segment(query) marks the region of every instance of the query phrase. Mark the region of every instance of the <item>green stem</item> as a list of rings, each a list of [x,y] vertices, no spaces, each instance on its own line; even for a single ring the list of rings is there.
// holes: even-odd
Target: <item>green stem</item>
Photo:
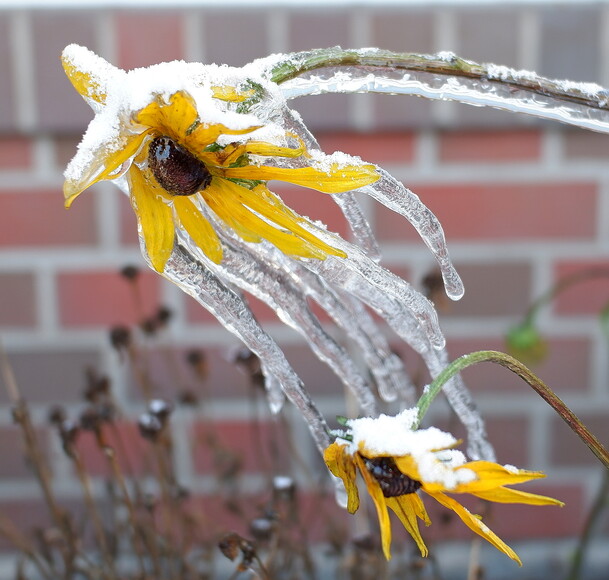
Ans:
[[[507,354],[496,351],[479,351],[459,357],[444,369],[425,391],[417,403],[418,411],[418,420],[414,428],[418,427],[434,398],[438,395],[447,381],[455,375],[467,367],[480,362],[494,362],[515,373],[534,389],[561,417],[567,424],[583,441],[605,467],[609,468],[609,453],[596,437],[586,428],[580,420],[556,394],[540,379],[518,360]]]
[[[279,84],[304,74],[321,68],[354,66],[380,68],[403,71],[420,71],[449,76],[457,76],[480,80],[485,82],[511,86],[516,90],[524,90],[597,109],[609,110],[609,104],[601,99],[582,91],[575,86],[570,86],[557,81],[529,74],[524,75],[509,69],[502,69],[500,78],[490,66],[480,64],[451,55],[425,55],[414,53],[398,53],[376,49],[351,50],[334,47],[288,54],[283,59],[272,66],[269,71],[270,80]]]
[[[565,290],[571,287],[587,280],[591,280],[597,278],[609,278],[609,268],[598,267],[581,270],[561,279],[553,286],[532,302],[525,315],[524,320],[527,323],[531,323],[537,312],[545,305],[549,303],[561,293]]]

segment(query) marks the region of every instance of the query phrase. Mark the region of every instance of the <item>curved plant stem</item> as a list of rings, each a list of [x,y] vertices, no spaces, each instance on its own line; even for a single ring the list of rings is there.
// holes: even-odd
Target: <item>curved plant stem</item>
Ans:
[[[525,314],[524,319],[524,323],[531,323],[539,310],[545,305],[549,303],[553,300],[561,293],[571,287],[585,281],[600,278],[609,278],[609,267],[597,267],[593,268],[589,268],[575,272],[572,274],[560,279],[557,283],[542,294],[531,303]]]
[[[583,441],[605,467],[609,468],[609,452],[568,407],[547,385],[518,360],[505,353],[494,351],[478,351],[455,359],[428,387],[417,403],[418,411],[418,423],[412,427],[417,428],[433,400],[439,393],[446,382],[453,376],[469,366],[481,362],[493,362],[499,364],[518,375],[542,397],[562,418],[568,425]]]
[[[270,71],[270,80],[279,84],[317,69],[331,67],[356,66],[411,71],[419,71],[474,79],[486,82],[506,85],[516,90],[523,90],[596,109],[609,111],[609,94],[603,90],[587,92],[575,83],[567,83],[538,76],[534,74],[491,65],[480,64],[460,58],[450,53],[441,53],[437,55],[426,55],[414,53],[398,53],[375,49],[350,50],[335,47],[289,54],[279,62],[274,64]]]

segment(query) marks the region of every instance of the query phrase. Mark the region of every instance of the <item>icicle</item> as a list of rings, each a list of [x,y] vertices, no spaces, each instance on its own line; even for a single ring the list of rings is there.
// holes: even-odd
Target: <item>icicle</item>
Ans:
[[[227,286],[215,275],[198,261],[180,244],[176,244],[163,276],[169,279],[194,298],[217,318],[223,326],[240,338],[243,342],[262,362],[266,378],[270,377],[271,384],[275,381],[280,384],[287,398],[299,409],[308,425],[320,453],[330,444],[329,428],[325,420],[305,390],[299,378],[292,368],[281,350],[269,335],[262,329],[241,297]],[[276,402],[276,393],[272,392],[272,399]]]
[[[433,73],[422,70],[409,70],[405,72],[403,67],[378,67],[351,65],[338,68],[322,68],[282,83],[280,87],[286,99],[292,99],[303,96],[328,93],[370,93],[414,95],[431,99],[452,100],[476,106],[487,106],[564,123],[599,132],[609,133],[608,92],[597,85],[548,80],[528,71],[518,71],[494,65],[483,65],[462,61],[476,69],[478,76],[466,76],[460,71],[448,68],[454,55],[436,55],[438,60],[445,58],[448,70]],[[550,94],[551,89],[557,94]],[[574,94],[581,98],[574,99]]]
[[[390,209],[405,217],[415,228],[423,240],[435,256],[441,271],[447,295],[454,300],[460,299],[464,292],[463,284],[450,259],[443,230],[435,215],[420,201],[419,197],[404,186],[384,170],[379,168],[381,179],[372,185],[361,188],[361,191],[369,195]]]
[[[376,261],[380,261],[381,255],[378,243],[356,197],[350,192],[332,195],[332,199],[340,208],[348,223],[356,241],[370,258]],[[287,130],[291,131],[300,137],[310,151],[321,151],[318,142],[302,121],[297,112],[284,107],[281,121]]]

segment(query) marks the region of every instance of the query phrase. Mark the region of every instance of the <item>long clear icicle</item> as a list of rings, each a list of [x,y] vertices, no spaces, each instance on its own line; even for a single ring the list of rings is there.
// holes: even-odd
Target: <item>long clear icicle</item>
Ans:
[[[280,385],[288,399],[299,409],[311,432],[317,447],[322,452],[330,444],[329,428],[324,418],[304,388],[300,379],[287,360],[283,352],[275,342],[261,327],[240,295],[225,284],[180,244],[176,244],[164,273],[165,277],[175,283],[214,315],[225,328],[240,338],[243,342],[262,362],[262,369],[268,379],[266,385]],[[273,392],[271,400],[276,400],[276,396]]]

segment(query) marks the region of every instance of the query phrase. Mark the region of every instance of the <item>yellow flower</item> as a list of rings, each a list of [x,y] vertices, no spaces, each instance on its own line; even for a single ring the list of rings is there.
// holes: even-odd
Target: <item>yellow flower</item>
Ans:
[[[325,451],[324,458],[329,470],[344,483],[347,493],[347,508],[350,514],[356,512],[360,504],[355,474],[359,471],[376,508],[380,526],[382,548],[386,558],[390,559],[391,529],[387,507],[395,513],[417,544],[423,556],[427,556],[428,551],[419,531],[418,518],[427,525],[431,523],[424,505],[418,493],[421,490],[444,506],[454,511],[468,527],[521,565],[517,554],[484,524],[481,518],[469,511],[450,495],[466,493],[485,500],[501,503],[519,503],[537,505],[564,505],[560,501],[547,497],[504,487],[544,477],[542,473],[523,470],[486,461],[466,462],[463,454],[453,448],[458,442],[449,434],[432,428],[412,431],[404,436],[407,441],[397,441],[388,445],[394,454],[384,452],[378,446],[378,436],[372,435],[376,440],[370,448],[359,434],[351,441],[335,441]],[[369,428],[378,420],[371,419],[350,420],[350,426],[367,420]],[[381,415],[380,420],[400,419],[400,415],[390,418]],[[401,454],[396,451],[401,447],[412,452]],[[438,449],[432,446],[442,441],[445,445]]]
[[[231,127],[217,119],[235,119],[237,112],[226,113],[230,104],[243,102],[252,92],[225,85],[194,85],[190,89],[209,96],[204,105],[211,103],[217,110],[202,109],[189,90],[151,91],[147,103],[129,108],[112,94],[125,89],[121,85],[129,82],[129,75],[142,75],[142,71],[120,71],[81,47],[70,46],[61,58],[66,73],[77,90],[98,113],[90,126],[87,147],[83,145],[67,170],[64,191],[66,207],[83,191],[98,181],[116,179],[124,174],[148,258],[155,270],[162,272],[173,250],[176,228],[182,228],[207,257],[217,264],[222,261],[222,244],[210,220],[232,230],[245,241],[256,243],[266,240],[292,257],[324,259],[329,255],[345,257],[345,252],[324,242],[315,233],[319,227],[290,209],[266,187],[266,181],[275,179],[328,193],[346,192],[374,182],[380,177],[373,166],[352,162],[333,161],[332,157],[321,160],[309,153],[301,142],[285,130],[270,141],[255,138],[255,132],[264,127],[252,115],[244,115]],[[294,158],[296,167],[277,167],[273,160]],[[157,75],[162,78],[172,72],[162,68]],[[176,63],[178,74],[187,63]],[[243,119],[254,121],[245,127]],[[201,73],[196,68],[191,76]]]

